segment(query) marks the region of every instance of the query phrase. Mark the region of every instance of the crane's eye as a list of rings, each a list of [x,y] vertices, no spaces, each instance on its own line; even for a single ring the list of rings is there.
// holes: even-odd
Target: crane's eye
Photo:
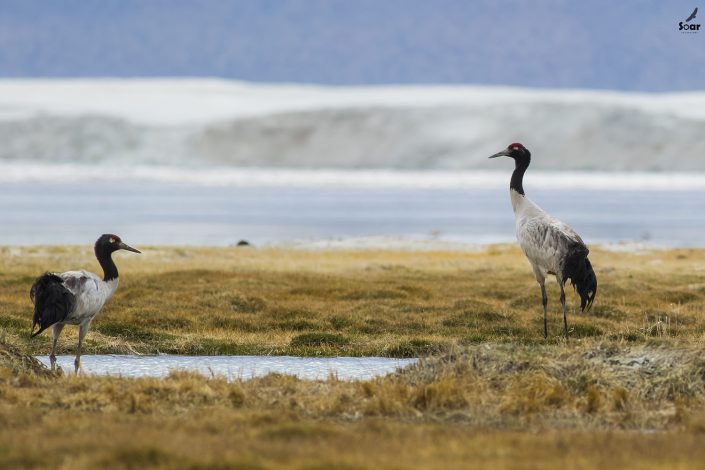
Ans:
[[[111,237],[109,240],[110,243],[115,243],[116,239],[115,241],[115,238]]]

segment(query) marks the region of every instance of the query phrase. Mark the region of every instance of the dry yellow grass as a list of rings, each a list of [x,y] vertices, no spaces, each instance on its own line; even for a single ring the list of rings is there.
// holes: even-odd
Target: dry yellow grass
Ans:
[[[27,292],[35,275],[46,269],[60,270],[96,266],[88,248],[4,248],[0,254],[0,320],[4,345],[0,350],[0,467],[127,468],[351,468],[566,467],[699,468],[705,457],[705,318],[701,315],[705,296],[705,250],[668,250],[645,253],[621,253],[595,249],[591,256],[601,285],[594,309],[587,315],[576,314],[576,296],[569,294],[572,337],[562,340],[557,288],[550,289],[550,338],[543,340],[540,296],[526,261],[513,246],[496,246],[477,252],[308,251],[263,249],[145,248],[143,257],[120,257],[121,286],[88,335],[87,353],[110,352],[240,353],[438,355],[403,373],[364,382],[325,381],[313,382],[275,375],[237,383],[176,372],[166,380],[52,376],[21,354],[47,354],[49,338],[27,339],[32,314]],[[60,346],[62,353],[73,353],[76,332],[67,328]]]
[[[55,376],[34,367],[12,347],[4,346],[0,361],[0,462],[1,468],[153,468],[498,468],[594,467],[645,468],[699,468],[705,456],[704,347],[677,348],[638,346],[622,348],[601,344],[526,346],[487,344],[465,348],[453,355],[430,359],[401,373],[365,382],[306,381],[279,375],[229,383],[222,379],[175,371],[167,379],[133,379],[81,376]]]
[[[121,275],[121,287],[94,323],[83,353],[130,353],[357,355],[415,356],[446,351],[453,347],[488,342],[543,344],[540,293],[527,262],[515,247],[503,245],[476,252],[331,251],[236,248],[143,248],[144,255],[117,256]],[[568,293],[572,340],[596,339],[625,343],[702,341],[705,331],[705,319],[702,314],[705,297],[705,250],[667,250],[633,254],[594,249],[591,256],[599,279],[599,293],[593,310],[587,315],[578,314],[576,294]],[[14,343],[35,354],[48,353],[49,333],[33,341],[27,340],[32,314],[27,292],[35,276],[44,270],[99,269],[89,247],[34,247],[0,249],[0,324]],[[560,344],[561,320],[557,286],[549,286],[549,343]],[[75,328],[67,328],[61,338],[60,352],[72,353],[75,347]]]

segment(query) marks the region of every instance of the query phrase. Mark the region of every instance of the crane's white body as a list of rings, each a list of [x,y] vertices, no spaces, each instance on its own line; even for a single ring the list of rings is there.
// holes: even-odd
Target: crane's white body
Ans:
[[[531,264],[538,283],[543,284],[547,275],[554,274],[559,284],[563,285],[562,272],[562,261],[572,245],[579,244],[584,245],[582,239],[571,227],[548,214],[536,204],[525,196],[510,188],[510,197],[515,216],[516,226],[516,233],[519,245]]]
[[[75,296],[75,307],[67,316],[65,320],[61,323],[65,324],[78,325],[88,324],[99,312],[103,306],[110,298],[116,290],[118,286],[118,278],[112,279],[106,282],[96,274],[82,270],[78,271],[70,271],[62,273],[56,273],[63,281],[64,286]]]

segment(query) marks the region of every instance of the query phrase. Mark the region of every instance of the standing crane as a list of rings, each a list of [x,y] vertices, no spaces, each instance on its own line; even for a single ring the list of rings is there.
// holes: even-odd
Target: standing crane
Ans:
[[[58,273],[46,273],[37,278],[30,290],[30,297],[34,303],[34,313],[31,337],[35,337],[53,325],[52,345],[50,357],[51,369],[56,370],[56,360],[55,351],[59,335],[66,324],[79,325],[79,335],[75,363],[75,372],[79,372],[82,343],[93,319],[118,287],[118,271],[111,254],[119,249],[140,253],[137,249],[131,247],[122,242],[118,235],[104,234],[95,242],[94,251],[97,259],[104,272],[102,280],[98,275],[83,270]],[[33,331],[38,324],[40,329]]]
[[[564,336],[568,337],[568,328],[566,312],[564,285],[569,278],[573,286],[581,298],[581,311],[589,310],[594,300],[597,290],[597,280],[588,257],[589,250],[581,238],[571,227],[551,216],[525,196],[523,185],[523,176],[531,161],[531,152],[520,143],[513,143],[505,149],[488,158],[506,156],[515,160],[515,168],[510,181],[510,197],[516,221],[516,232],[519,245],[531,264],[537,281],[540,284],[544,314],[544,337],[548,337],[547,318],[547,305],[548,301],[545,286],[546,275],[554,275],[560,287],[560,300],[562,307],[564,323]]]

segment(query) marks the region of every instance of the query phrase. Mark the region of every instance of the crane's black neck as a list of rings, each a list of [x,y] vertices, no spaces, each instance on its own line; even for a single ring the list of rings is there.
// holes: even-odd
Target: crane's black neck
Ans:
[[[515,169],[512,174],[510,182],[510,189],[514,190],[521,195],[525,195],[523,187],[523,177],[526,170],[529,166],[530,162],[530,156],[524,156],[515,158]]]
[[[116,266],[111,256],[113,252],[109,250],[102,247],[96,247],[95,252],[97,259],[100,265],[103,270],[104,274],[103,280],[106,282],[118,278],[118,271]]]

